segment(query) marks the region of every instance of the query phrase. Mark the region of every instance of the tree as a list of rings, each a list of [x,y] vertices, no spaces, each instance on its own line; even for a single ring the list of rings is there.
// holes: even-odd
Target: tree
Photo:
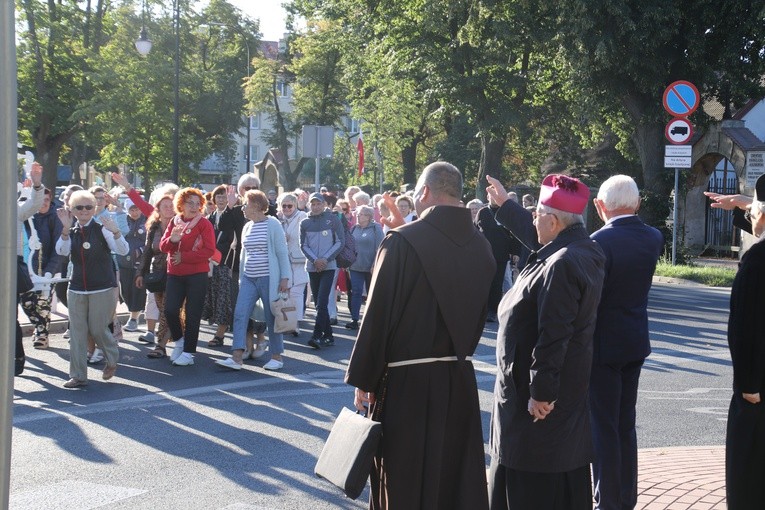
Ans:
[[[43,166],[43,182],[47,187],[55,188],[57,177],[57,166],[62,150],[84,126],[73,115],[82,100],[91,92],[86,79],[92,61],[98,54],[105,41],[108,28],[107,11],[111,4],[108,0],[98,0],[94,10],[89,0],[84,10],[75,2],[45,2],[33,0],[17,0],[16,7],[20,22],[27,28],[18,34],[17,54],[18,70],[18,110],[19,138],[22,143],[32,147],[37,159]]]
[[[716,98],[726,105],[739,104],[746,98],[759,97],[762,92],[764,33],[763,14],[764,3],[760,0],[735,0],[724,2],[703,2],[684,0],[678,2],[615,0],[560,0],[561,30],[558,39],[574,72],[575,81],[584,95],[595,96],[607,111],[608,119],[623,139],[631,141],[641,161],[643,185],[649,196],[649,207],[643,207],[647,221],[655,225],[663,225],[668,212],[667,204],[672,184],[669,173],[663,169],[663,127],[668,119],[661,106],[661,93],[674,80],[683,79],[694,82],[705,100]],[[703,126],[708,120],[700,110],[692,119]]]

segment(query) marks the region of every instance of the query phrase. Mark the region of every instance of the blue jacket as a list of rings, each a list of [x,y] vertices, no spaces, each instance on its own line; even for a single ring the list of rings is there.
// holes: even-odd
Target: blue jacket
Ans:
[[[58,205],[54,200],[46,213],[37,213],[32,217],[35,229],[42,246],[42,270],[40,270],[39,259],[40,251],[35,251],[32,260],[32,268],[36,275],[42,276],[46,273],[53,275],[61,271],[66,258],[57,254],[55,250],[55,245],[62,232],[63,227],[55,212]],[[31,230],[28,222],[24,222],[24,227],[28,236],[31,236]]]
[[[344,230],[338,217],[326,209],[322,214],[315,216],[310,215],[301,221],[299,228],[300,236],[300,247],[306,257],[306,271],[311,272],[316,272],[314,261],[324,257],[328,262],[326,270],[332,270],[337,269],[335,258],[340,251],[344,244],[345,238]]]
[[[615,219],[591,235],[606,255],[605,277],[594,336],[594,363],[599,364],[623,363],[642,360],[650,354],[647,306],[649,293],[655,268],[664,246],[663,236],[658,230],[643,223],[637,215]]]

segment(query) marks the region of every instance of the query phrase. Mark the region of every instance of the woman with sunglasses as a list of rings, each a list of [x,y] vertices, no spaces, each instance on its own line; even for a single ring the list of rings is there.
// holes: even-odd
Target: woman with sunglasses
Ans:
[[[165,316],[175,344],[170,359],[174,365],[183,366],[193,365],[198,339],[200,322],[208,283],[209,260],[216,248],[213,225],[203,215],[205,203],[204,195],[197,188],[183,188],[176,194],[174,203],[177,214],[169,223],[160,242],[160,250],[168,255],[167,262],[168,273],[165,297]],[[185,310],[185,325],[181,321],[181,307]]]
[[[72,269],[67,296],[70,319],[70,378],[63,386],[67,388],[78,388],[88,384],[86,351],[89,333],[106,358],[106,365],[101,376],[105,380],[111,379],[115,374],[119,357],[118,346],[109,328],[116,306],[113,296],[117,283],[111,253],[126,255],[129,251],[129,247],[114,219],[107,215],[102,218],[100,224],[93,220],[97,204],[96,197],[88,191],[82,190],[73,193],[69,201],[70,209],[59,208],[56,212],[64,230],[56,244],[56,252],[63,256],[71,256]]]
[[[305,291],[309,278],[308,274],[305,268],[305,256],[300,247],[299,223],[308,216],[305,211],[298,210],[298,197],[292,193],[284,193],[279,197],[277,202],[280,210],[278,217],[284,229],[288,247],[288,252],[292,276],[291,281],[290,296],[296,305],[298,321],[303,319],[305,302]],[[299,332],[295,331],[292,336],[298,336]]]

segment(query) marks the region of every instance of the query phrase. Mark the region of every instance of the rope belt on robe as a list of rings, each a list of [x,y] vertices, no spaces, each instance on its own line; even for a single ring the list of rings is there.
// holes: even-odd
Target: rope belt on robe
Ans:
[[[459,358],[456,356],[447,356],[443,357],[435,357],[423,358],[408,360],[387,363],[388,368],[420,364],[439,362],[444,362],[459,361]],[[472,356],[464,357],[465,361],[472,361]]]

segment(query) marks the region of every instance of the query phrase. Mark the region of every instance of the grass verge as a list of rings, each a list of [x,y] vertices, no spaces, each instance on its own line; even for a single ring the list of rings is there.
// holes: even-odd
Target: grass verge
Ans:
[[[657,265],[655,275],[659,276],[676,278],[688,280],[704,284],[704,285],[720,287],[731,287],[736,273],[734,269],[719,267],[712,267],[688,265],[679,265],[673,266],[669,263],[661,261]]]

